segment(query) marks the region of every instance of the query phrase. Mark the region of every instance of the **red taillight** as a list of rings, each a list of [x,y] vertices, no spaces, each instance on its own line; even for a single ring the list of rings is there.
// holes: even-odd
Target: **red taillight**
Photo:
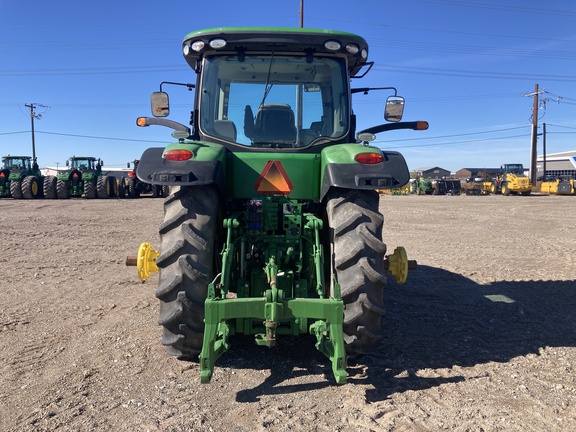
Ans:
[[[383,161],[383,157],[382,154],[378,153],[374,153],[370,152],[372,153],[361,153],[356,155],[355,158],[356,161],[362,164],[374,164],[379,163]]]
[[[128,171],[128,176],[131,178],[136,178],[136,173],[134,171],[130,171],[129,173]]]
[[[184,149],[172,149],[174,150],[169,150],[164,153],[164,158],[171,161],[184,161],[193,158],[193,154],[191,151]]]

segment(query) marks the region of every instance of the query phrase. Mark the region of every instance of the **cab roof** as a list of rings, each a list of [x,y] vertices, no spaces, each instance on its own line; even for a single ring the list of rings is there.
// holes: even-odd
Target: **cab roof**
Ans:
[[[191,67],[195,69],[198,62],[203,56],[220,52],[235,52],[241,55],[247,52],[269,52],[308,55],[321,54],[339,54],[348,57],[349,73],[353,76],[367,63],[368,53],[368,45],[364,38],[354,34],[340,31],[306,28],[274,27],[219,27],[194,31],[185,36],[182,45],[184,56]]]

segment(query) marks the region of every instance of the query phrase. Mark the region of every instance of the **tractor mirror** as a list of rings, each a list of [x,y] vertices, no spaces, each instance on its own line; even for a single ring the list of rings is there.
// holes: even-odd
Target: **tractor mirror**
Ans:
[[[397,96],[391,96],[387,98],[384,116],[385,120],[392,122],[397,122],[401,120],[403,115],[404,103],[404,98]]]
[[[168,94],[164,92],[153,92],[151,96],[151,101],[152,115],[155,117],[167,117],[169,114],[169,101]]]

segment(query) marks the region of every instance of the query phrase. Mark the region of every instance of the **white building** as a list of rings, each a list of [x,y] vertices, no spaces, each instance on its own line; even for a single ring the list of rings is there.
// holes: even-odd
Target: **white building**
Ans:
[[[537,160],[536,169],[538,177],[543,176],[544,174],[553,176],[570,175],[574,178],[576,178],[576,150],[567,152],[555,153],[546,154],[546,160],[544,161],[543,155],[538,155]],[[544,167],[544,162],[546,166]]]

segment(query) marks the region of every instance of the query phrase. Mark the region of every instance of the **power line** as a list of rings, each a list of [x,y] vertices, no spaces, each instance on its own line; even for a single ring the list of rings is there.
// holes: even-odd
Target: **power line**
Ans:
[[[438,139],[451,138],[465,136],[469,136],[492,133],[529,128],[529,126],[519,126],[517,127],[505,128],[486,131],[474,132],[458,134],[438,136],[434,137],[424,137],[403,139],[391,140],[387,140],[382,142],[396,142],[417,141]]]
[[[414,67],[407,67],[388,65],[386,66],[374,66],[374,70],[391,72],[404,73],[435,75],[471,78],[501,79],[524,80],[538,80],[564,82],[576,82],[576,76],[562,75],[549,75],[518,73],[479,71],[468,71],[464,70]]]
[[[0,135],[9,135],[22,134],[31,132],[28,129],[27,131],[23,131],[9,132],[0,132]]]
[[[40,69],[0,70],[0,76],[45,76],[49,75],[53,76],[72,75],[90,75],[113,74],[131,74],[157,72],[188,71],[190,68],[180,65],[171,65],[159,66],[152,66],[109,67],[101,68],[73,68],[51,69]]]
[[[445,146],[458,144],[469,143],[492,141],[514,138],[526,138],[526,133],[521,135],[516,135],[500,137],[488,138],[472,140],[466,140],[449,142],[414,145],[402,146],[390,147],[386,148],[395,149],[393,148],[401,149],[421,147],[426,147]],[[392,141],[375,141],[372,143],[388,143]]]
[[[167,143],[167,141],[147,140],[137,139],[117,138],[113,137],[95,136],[83,135],[63,133],[52,132],[42,131],[36,131],[36,133],[51,135],[63,136],[79,138],[94,139],[104,140],[123,141],[136,142],[159,143]]]
[[[460,6],[485,9],[492,9],[504,11],[519,12],[523,13],[540,14],[559,15],[565,17],[576,16],[576,12],[559,10],[536,8],[516,6],[498,4],[490,3],[491,4],[457,0],[411,0],[417,2],[426,3],[443,4],[453,6]]]

